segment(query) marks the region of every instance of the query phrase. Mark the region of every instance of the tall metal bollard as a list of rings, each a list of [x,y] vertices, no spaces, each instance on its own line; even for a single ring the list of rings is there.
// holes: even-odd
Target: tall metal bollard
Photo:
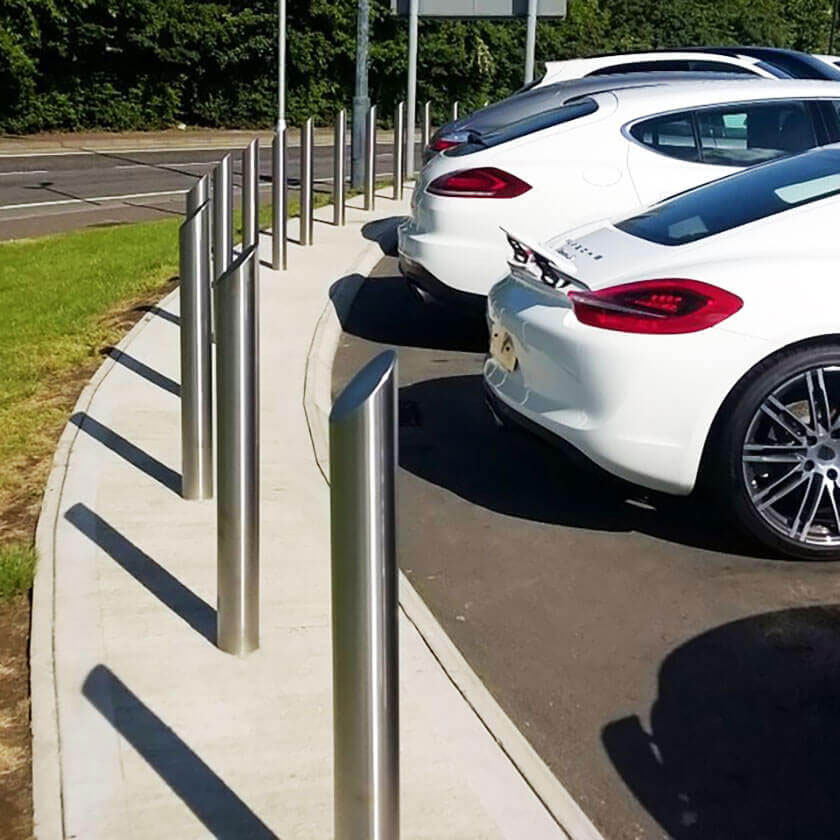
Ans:
[[[364,210],[375,210],[376,151],[376,105],[372,105],[368,112],[366,124],[365,174],[365,193]]]
[[[422,150],[425,151],[429,144],[431,135],[431,102],[428,101],[424,103],[422,130]]]
[[[452,103],[452,121],[458,120],[459,116],[459,103],[457,100]]]
[[[346,140],[346,111],[341,108],[336,117],[334,139],[334,164],[333,197],[334,214],[333,221],[336,226],[342,226],[346,224],[345,191],[345,162]]]
[[[394,351],[385,351],[363,368],[337,398],[330,415],[331,510],[335,840],[399,840],[399,727],[397,585],[395,501],[395,478],[397,459],[397,358]]]
[[[286,172],[286,128],[284,123],[276,128],[272,146],[272,269],[279,270],[287,268],[287,242],[288,196]]]
[[[251,246],[238,256],[214,285],[217,328],[216,400],[217,410],[217,644],[221,650],[241,656],[259,647],[259,324],[257,307],[259,260],[256,246]]]
[[[259,236],[259,141],[255,137],[242,152],[242,204],[243,248],[257,244]]]
[[[213,493],[212,420],[212,369],[210,291],[210,225],[209,180],[206,174],[196,182],[187,195],[187,216],[179,231],[180,295],[181,419],[182,467],[182,496],[186,499],[209,499]]]
[[[233,216],[232,212],[233,202],[232,158],[230,154],[226,154],[216,166],[213,171],[213,251],[214,279],[218,279],[227,269],[231,263],[233,255]]]
[[[300,243],[305,246],[312,245],[313,241],[314,226],[313,209],[313,119],[308,117],[302,129],[301,139],[300,188]]]
[[[403,196],[403,172],[404,130],[404,113],[405,103],[401,101],[395,108],[394,129],[393,152],[393,200],[401,200]]]

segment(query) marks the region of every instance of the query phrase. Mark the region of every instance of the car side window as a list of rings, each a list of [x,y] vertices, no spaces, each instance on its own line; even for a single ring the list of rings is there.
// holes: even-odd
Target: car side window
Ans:
[[[699,161],[700,157],[695,137],[691,112],[653,118],[636,124],[630,130],[631,135],[638,141],[654,151],[685,161]]]
[[[744,167],[779,157],[805,151],[818,145],[810,110],[803,101],[781,101],[780,102],[745,104],[697,110],[696,116],[702,161],[710,164]]]
[[[614,74],[654,72],[691,71],[691,62],[687,60],[675,60],[629,62],[600,68],[587,74],[587,77]]]

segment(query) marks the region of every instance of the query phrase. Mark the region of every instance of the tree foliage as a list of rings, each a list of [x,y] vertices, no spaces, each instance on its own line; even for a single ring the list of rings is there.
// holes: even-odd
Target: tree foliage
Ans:
[[[271,125],[276,109],[276,0],[0,0],[0,130],[17,133],[56,129],[107,128],[117,130],[165,127],[180,121],[198,125],[250,127]],[[569,17],[564,21],[541,21],[538,28],[538,60],[692,44],[763,43],[825,52],[833,0],[569,0]],[[466,110],[508,94],[521,84],[526,29],[522,21],[466,21],[425,19],[420,22],[418,98],[431,100],[439,120],[456,98]],[[356,17],[356,0],[288,0],[288,117],[294,123],[308,116],[327,122],[340,105],[351,106],[353,91]],[[407,58],[407,24],[391,15],[388,0],[371,0],[370,89],[385,115],[404,94]]]

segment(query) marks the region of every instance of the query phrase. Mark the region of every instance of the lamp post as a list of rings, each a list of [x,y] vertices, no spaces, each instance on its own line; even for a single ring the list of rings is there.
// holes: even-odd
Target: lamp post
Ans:
[[[365,124],[370,106],[368,87],[368,50],[369,28],[369,0],[358,0],[355,88],[353,107],[351,144],[351,184],[354,189],[362,188],[364,182],[365,162]]]

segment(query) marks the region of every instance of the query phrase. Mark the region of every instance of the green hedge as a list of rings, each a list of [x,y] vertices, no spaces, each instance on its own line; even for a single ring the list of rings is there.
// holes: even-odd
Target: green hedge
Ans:
[[[210,0],[0,0],[0,130],[9,133],[97,128],[119,130],[167,127],[179,121],[206,126],[251,127],[271,125],[275,109],[276,0],[249,2]],[[704,43],[762,43],[825,52],[833,0],[569,0],[569,19],[538,24],[538,60],[609,52]],[[422,20],[420,25],[419,98],[432,100],[439,120],[456,98],[467,110],[507,94],[521,85],[525,35],[523,21],[473,22]],[[296,123],[311,115],[322,121],[330,120],[338,104],[350,105],[352,97],[356,0],[288,0],[289,119]],[[407,34],[405,22],[394,18],[384,0],[371,0],[371,95],[386,115],[404,94]]]

